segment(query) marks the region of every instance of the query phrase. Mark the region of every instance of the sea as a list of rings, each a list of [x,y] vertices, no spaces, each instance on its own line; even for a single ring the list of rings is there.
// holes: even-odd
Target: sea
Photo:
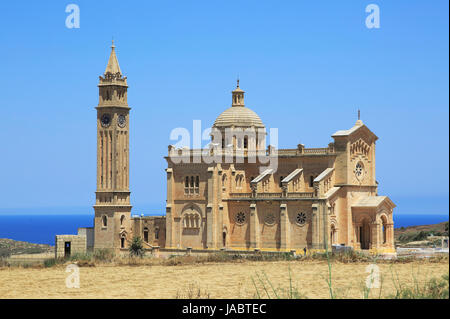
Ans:
[[[0,238],[7,238],[20,241],[24,241],[34,243],[54,245],[55,235],[60,234],[77,234],[77,229],[81,227],[93,227],[93,214],[54,214],[48,215],[28,214],[0,214]],[[449,220],[449,215],[415,214],[394,214],[394,222],[395,228],[419,225],[435,224]]]

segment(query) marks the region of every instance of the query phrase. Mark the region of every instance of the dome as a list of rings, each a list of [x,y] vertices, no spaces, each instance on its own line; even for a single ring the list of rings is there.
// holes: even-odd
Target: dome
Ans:
[[[248,108],[243,106],[232,106],[219,115],[215,121],[213,127],[219,128],[235,126],[236,127],[251,127],[251,126],[263,128],[265,127],[261,119],[255,112]]]

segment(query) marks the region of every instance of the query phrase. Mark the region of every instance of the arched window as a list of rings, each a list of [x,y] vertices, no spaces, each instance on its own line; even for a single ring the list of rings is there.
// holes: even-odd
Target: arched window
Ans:
[[[125,219],[125,217],[123,214],[120,219],[120,223],[122,227]]]
[[[382,215],[381,219],[382,223],[382,227],[381,229],[382,233],[382,237],[383,243],[384,245],[387,241],[387,221],[384,215],[383,217]]]
[[[190,183],[190,187],[194,187],[194,176],[191,176]]]
[[[331,244],[336,244],[337,239],[336,236],[336,229],[334,224],[331,225],[331,229],[330,238]]]
[[[227,175],[225,174],[223,174],[222,179],[222,187],[224,191],[226,189]]]
[[[121,239],[121,248],[125,248],[125,237],[121,237],[120,241]]]
[[[196,229],[200,228],[201,224],[201,218],[199,214],[195,211],[191,211],[186,213],[185,213],[183,217],[183,227],[185,228]],[[156,237],[156,233],[155,231],[155,235]]]
[[[103,215],[102,218],[102,225],[103,227],[107,227],[107,216]]]
[[[244,138],[244,149],[247,149],[248,147],[248,138],[246,135]]]
[[[199,176],[196,176],[195,183],[195,187],[198,188],[199,186]]]

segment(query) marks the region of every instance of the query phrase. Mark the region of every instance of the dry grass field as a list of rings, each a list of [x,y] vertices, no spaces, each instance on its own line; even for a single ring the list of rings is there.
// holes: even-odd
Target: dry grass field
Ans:
[[[326,279],[328,275],[328,265],[326,261],[244,261],[233,263],[209,263],[171,266],[155,264],[151,265],[135,265],[99,264],[92,267],[80,267],[80,288],[66,288],[65,279],[69,274],[65,272],[65,265],[58,265],[48,268],[32,268],[6,267],[0,268],[0,298],[196,298],[199,291],[202,298],[254,298],[256,295],[255,282],[263,298],[268,297],[264,294],[263,281],[268,288],[269,282],[280,292],[290,286],[290,278],[295,289],[306,298],[330,298],[329,291]],[[439,277],[449,272],[448,260],[440,262],[417,261],[406,263],[380,263],[382,288],[381,294],[384,298],[396,292],[393,277],[403,285],[412,287],[415,282],[423,283],[434,277]],[[332,266],[332,285],[338,298],[362,298],[363,288],[367,275],[366,268],[369,263],[344,263],[334,262]],[[380,289],[373,289],[370,293],[370,297],[379,298]],[[263,282],[258,280],[258,273]]]

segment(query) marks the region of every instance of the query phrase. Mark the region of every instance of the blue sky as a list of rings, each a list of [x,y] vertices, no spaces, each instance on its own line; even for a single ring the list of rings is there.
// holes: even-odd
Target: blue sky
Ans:
[[[128,100],[132,108],[130,140],[131,182],[133,213],[163,213],[165,202],[165,161],[170,131],[178,126],[192,129],[192,120],[201,120],[204,128],[210,126],[218,115],[229,106],[237,74],[246,93],[246,105],[259,114],[266,126],[279,128],[279,147],[294,148],[299,142],[311,147],[325,147],[335,131],[352,127],[357,118],[357,108],[361,109],[362,120],[379,138],[377,145],[377,179],[380,183],[379,194],[388,194],[396,204],[398,213],[448,213],[449,201],[449,82],[448,1],[131,1],[74,1],[70,2],[58,1],[2,1],[0,13],[1,109],[2,122],[0,136],[3,145],[0,157],[0,212],[72,212],[93,213],[96,166],[96,106],[98,102],[98,76],[104,72],[110,50],[111,37],[115,39],[121,69],[128,78],[129,89]],[[68,29],[65,25],[67,14],[64,9],[69,2],[80,6],[80,29]],[[380,8],[380,29],[369,29],[365,27],[366,5],[376,3]]]

